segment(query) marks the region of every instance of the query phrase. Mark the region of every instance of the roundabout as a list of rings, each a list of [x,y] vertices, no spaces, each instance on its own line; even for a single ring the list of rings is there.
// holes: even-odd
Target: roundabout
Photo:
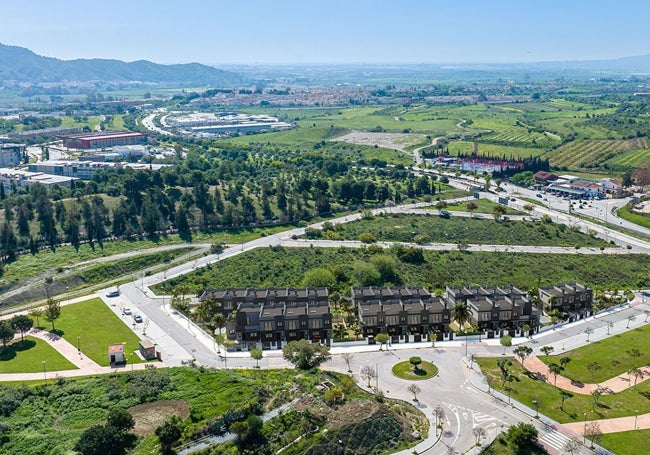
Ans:
[[[431,362],[423,361],[418,357],[411,357],[409,360],[396,363],[392,368],[393,375],[401,379],[408,380],[426,380],[435,377],[438,373],[438,367]]]

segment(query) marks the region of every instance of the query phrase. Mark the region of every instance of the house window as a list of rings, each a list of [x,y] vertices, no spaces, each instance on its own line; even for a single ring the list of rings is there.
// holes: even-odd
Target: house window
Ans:
[[[295,320],[291,320],[289,321],[288,322],[288,329],[290,330],[294,330],[298,327],[296,327],[296,322]]]
[[[302,320],[301,322],[300,320],[300,325],[301,327],[305,327],[307,326],[307,322],[306,320]]]
[[[283,327],[283,321],[278,321],[277,323],[277,327]]]
[[[273,323],[271,322],[264,322],[264,330],[268,332],[269,332],[273,330]]]
[[[317,329],[321,328],[321,321],[316,319],[317,320],[312,320],[311,328],[313,329]]]

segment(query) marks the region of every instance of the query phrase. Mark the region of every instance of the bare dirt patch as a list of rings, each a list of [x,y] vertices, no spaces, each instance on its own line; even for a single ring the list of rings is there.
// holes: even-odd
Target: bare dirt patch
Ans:
[[[376,402],[368,400],[361,401],[359,400],[352,400],[333,410],[328,416],[328,423],[331,428],[341,428],[350,425],[356,424],[363,419],[359,416],[372,416],[380,410],[380,404]]]
[[[414,144],[422,140],[426,136],[422,134],[389,133],[355,132],[333,139],[336,141],[340,141],[362,145],[368,145],[381,147],[400,151],[406,153],[405,147],[409,145]]]
[[[153,434],[156,428],[163,424],[166,418],[172,415],[177,415],[184,419],[189,416],[190,403],[182,400],[165,400],[150,403],[146,403],[135,406],[128,410],[133,417],[135,421],[134,433],[140,435],[146,435]]]

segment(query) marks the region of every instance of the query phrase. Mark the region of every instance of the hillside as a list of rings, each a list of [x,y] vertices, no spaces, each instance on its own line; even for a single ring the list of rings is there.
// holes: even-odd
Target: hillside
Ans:
[[[39,83],[68,81],[83,82],[93,81],[112,82],[129,82],[168,83],[188,85],[195,84],[217,86],[232,86],[240,83],[244,80],[240,75],[197,63],[168,65],[163,65],[145,61],[125,62],[117,60],[93,59],[62,60],[40,56],[25,48],[0,44],[0,82],[9,80],[24,83]]]

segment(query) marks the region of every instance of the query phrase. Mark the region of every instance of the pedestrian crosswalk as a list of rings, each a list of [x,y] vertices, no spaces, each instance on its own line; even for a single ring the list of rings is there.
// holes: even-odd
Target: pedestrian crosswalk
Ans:
[[[563,452],[565,446],[570,439],[570,438],[555,430],[547,433],[539,439],[545,445],[553,448],[557,450],[561,453]]]

